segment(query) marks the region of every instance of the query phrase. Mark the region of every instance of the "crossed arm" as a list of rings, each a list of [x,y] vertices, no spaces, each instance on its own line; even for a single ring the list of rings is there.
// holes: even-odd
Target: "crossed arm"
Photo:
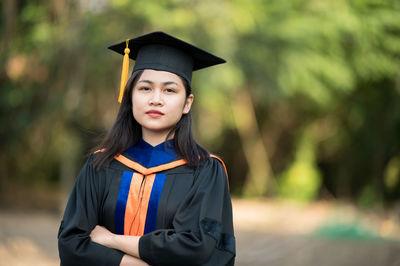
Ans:
[[[140,236],[132,236],[120,235],[114,234],[108,230],[104,227],[97,225],[92,231],[90,235],[92,241],[107,247],[116,249],[121,251],[125,253],[121,261],[120,266],[148,266],[147,263],[140,259],[139,252],[139,242]]]

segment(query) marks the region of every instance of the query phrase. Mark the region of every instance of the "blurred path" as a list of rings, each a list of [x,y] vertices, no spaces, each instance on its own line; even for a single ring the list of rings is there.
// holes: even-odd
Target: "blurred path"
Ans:
[[[318,207],[312,211],[301,211],[308,217],[306,218],[297,212],[296,216],[287,209],[284,211],[282,205],[275,208],[282,213],[287,213],[288,217],[278,219],[270,205],[234,200],[234,207],[237,244],[237,254],[236,265],[243,266],[248,265],[252,266],[265,265],[270,266],[335,266],[339,265],[350,266],[400,266],[400,242],[393,241],[365,240],[347,240],[343,239],[331,240],[307,236],[289,231],[286,227],[294,228],[297,233],[301,233],[299,228],[303,228],[303,233],[310,230],[315,221],[322,220],[321,215],[322,211],[318,212]],[[57,234],[60,216],[41,212],[13,212],[0,210],[0,265],[14,265],[18,266],[33,265],[59,265],[57,249]],[[252,219],[267,219],[268,227],[262,227],[263,223],[252,221]],[[320,215],[310,215],[316,212]],[[282,230],[278,230],[280,224]],[[272,232],[267,228],[273,228]]]
[[[243,266],[247,265],[256,266],[354,266],[400,266],[400,244],[393,242],[376,242],[356,241],[334,240],[320,239],[303,236],[286,236],[255,232],[243,232],[239,231],[237,234],[238,243],[237,252],[237,265]]]
[[[26,266],[31,265],[50,266],[59,265],[57,246],[57,234],[60,218],[59,216],[41,212],[12,212],[0,210],[0,265]]]

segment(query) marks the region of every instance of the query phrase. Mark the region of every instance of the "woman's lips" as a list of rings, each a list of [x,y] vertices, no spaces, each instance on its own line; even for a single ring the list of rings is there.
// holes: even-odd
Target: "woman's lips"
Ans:
[[[160,111],[156,110],[152,110],[148,111],[145,113],[154,118],[160,117],[164,115],[165,114]]]

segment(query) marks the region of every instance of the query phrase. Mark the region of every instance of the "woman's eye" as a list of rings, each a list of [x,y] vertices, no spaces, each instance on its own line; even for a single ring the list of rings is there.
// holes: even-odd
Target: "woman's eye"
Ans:
[[[175,93],[176,91],[177,90],[170,88],[168,88],[164,90],[168,93]]]
[[[139,90],[145,91],[149,91],[151,89],[148,87],[140,87]]]

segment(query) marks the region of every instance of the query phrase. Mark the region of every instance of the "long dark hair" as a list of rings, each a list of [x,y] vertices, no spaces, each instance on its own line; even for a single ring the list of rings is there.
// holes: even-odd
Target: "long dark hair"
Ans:
[[[97,169],[108,167],[114,156],[122,153],[140,140],[142,136],[142,132],[141,125],[135,119],[132,112],[132,91],[144,70],[140,70],[133,73],[127,82],[124,94],[116,120],[112,127],[102,142],[95,150],[101,150],[94,159],[94,164]],[[200,167],[209,157],[209,152],[198,144],[193,137],[192,126],[191,111],[187,114],[183,114],[180,120],[168,134],[166,140],[170,138],[174,133],[174,146],[175,150],[180,157],[186,160],[189,167],[196,168]],[[181,78],[185,88],[186,94],[186,99],[191,93],[191,87],[185,79]]]

